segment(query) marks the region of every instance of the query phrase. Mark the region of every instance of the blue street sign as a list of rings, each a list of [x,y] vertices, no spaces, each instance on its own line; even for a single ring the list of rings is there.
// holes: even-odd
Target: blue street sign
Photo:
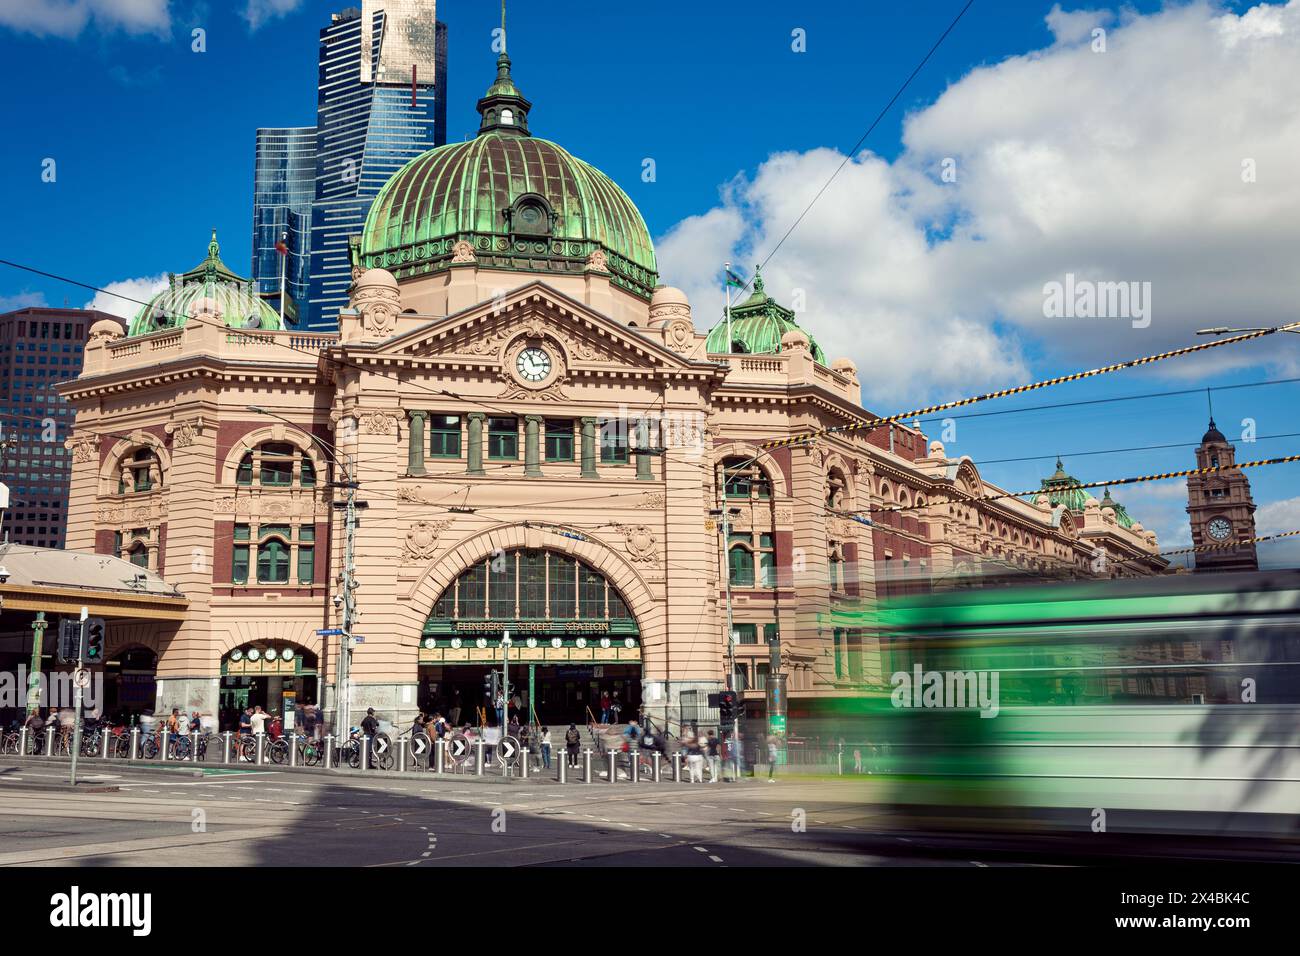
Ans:
[[[315,633],[319,636],[327,637],[340,636],[343,634],[343,629],[331,628],[329,629],[318,629]]]
[[[353,635],[352,640],[356,643],[364,643],[366,639],[364,636],[357,635]]]

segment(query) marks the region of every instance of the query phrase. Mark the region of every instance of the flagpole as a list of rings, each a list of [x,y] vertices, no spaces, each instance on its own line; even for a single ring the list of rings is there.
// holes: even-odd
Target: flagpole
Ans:
[[[727,332],[727,353],[731,354],[733,346],[731,316],[730,273],[730,261],[724,264],[724,284],[726,296],[726,307],[725,311]]]

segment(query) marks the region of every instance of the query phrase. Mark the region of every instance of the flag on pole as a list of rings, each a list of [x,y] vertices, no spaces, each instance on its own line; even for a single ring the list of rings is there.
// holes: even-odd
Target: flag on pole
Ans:
[[[278,253],[283,256],[287,256],[289,252],[289,248],[283,238],[275,243],[275,248]]]
[[[743,289],[747,285],[747,281],[729,269],[726,269],[726,286]]]

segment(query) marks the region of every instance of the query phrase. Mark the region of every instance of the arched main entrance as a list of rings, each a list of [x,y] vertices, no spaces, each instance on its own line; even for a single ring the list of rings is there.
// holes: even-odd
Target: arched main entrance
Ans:
[[[461,724],[496,723],[497,716],[487,693],[490,672],[501,668],[504,636],[510,634],[509,659],[513,689],[520,700],[519,717],[548,726],[602,719],[601,697],[618,698],[623,721],[636,715],[641,702],[641,648],[639,627],[623,595],[605,575],[587,563],[554,550],[520,548],[485,557],[466,568],[438,597],[423,629],[420,650],[420,706],[427,712],[442,712]]]
[[[319,703],[316,655],[298,646],[284,642],[257,641],[231,649],[221,660],[219,723],[222,730],[237,730],[239,712],[250,706],[260,706],[269,713],[279,716],[286,731],[294,728],[297,715],[303,705]]]

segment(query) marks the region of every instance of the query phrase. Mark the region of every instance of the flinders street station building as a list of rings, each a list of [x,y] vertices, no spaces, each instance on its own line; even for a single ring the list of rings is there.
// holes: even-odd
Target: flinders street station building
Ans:
[[[292,700],[321,702],[329,718],[346,692],[352,715],[371,707],[399,725],[421,708],[461,706],[460,720],[474,722],[489,666],[499,666],[507,633],[512,681],[543,724],[598,718],[603,693],[660,721],[709,720],[708,695],[738,684],[749,716],[765,713],[767,685],[784,686],[790,718],[822,714],[888,685],[889,657],[859,611],[894,589],[951,586],[990,571],[1055,576],[1156,574],[1165,569],[1154,538],[1115,501],[1087,496],[1061,466],[1032,501],[998,495],[968,457],[951,457],[917,428],[900,424],[819,436],[777,448],[763,444],[868,419],[854,362],[828,355],[760,280],[726,320],[662,281],[640,211],[608,176],[530,130],[530,109],[502,54],[496,80],[477,104],[483,120],[476,138],[427,151],[387,182],[352,246],[354,284],[335,333],[281,329],[278,315],[223,263],[215,235],[200,264],[175,278],[125,327],[105,318],[92,328],[81,376],[59,387],[76,412],[67,548],[117,557],[175,589],[186,605],[180,620],[115,620],[108,629],[108,702],[209,712],[258,702],[274,712]]]

